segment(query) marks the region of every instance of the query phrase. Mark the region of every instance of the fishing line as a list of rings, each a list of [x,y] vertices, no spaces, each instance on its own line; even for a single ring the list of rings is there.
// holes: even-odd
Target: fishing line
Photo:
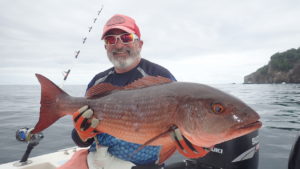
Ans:
[[[80,53],[81,55],[82,48],[84,48],[84,46],[86,46],[87,41],[89,36],[88,36],[92,31],[95,24],[99,18],[100,15],[104,7],[103,2],[103,0],[101,6],[100,10],[97,11],[97,13],[96,17],[93,18],[91,26],[88,27],[88,30],[87,35],[82,38],[82,42],[81,43],[82,47],[80,49],[75,51],[74,54],[74,58],[73,62],[70,67],[70,68],[65,70],[65,71],[62,72],[63,76],[62,85],[61,83],[61,87],[62,89],[64,85],[70,74],[73,67],[76,63],[78,60]]]

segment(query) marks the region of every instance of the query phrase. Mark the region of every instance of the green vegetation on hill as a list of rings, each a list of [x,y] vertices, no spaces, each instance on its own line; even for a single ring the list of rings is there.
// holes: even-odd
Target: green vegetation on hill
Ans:
[[[296,49],[291,49],[281,53],[277,53],[271,56],[271,60],[269,64],[272,68],[273,70],[286,72],[293,68],[295,63],[297,63],[297,61],[300,61],[300,48]]]
[[[264,75],[267,75],[268,71],[268,65],[266,65],[262,67],[257,70],[257,72],[259,72]]]
[[[300,47],[297,49],[291,49],[281,53],[278,52],[271,56],[271,58],[268,64],[260,68],[255,72],[248,75],[244,77],[244,83],[260,83],[258,84],[265,83],[300,83]]]

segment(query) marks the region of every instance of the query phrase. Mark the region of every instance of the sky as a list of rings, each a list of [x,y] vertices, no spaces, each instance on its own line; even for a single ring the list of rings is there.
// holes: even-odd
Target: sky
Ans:
[[[103,26],[109,18],[115,14],[123,14],[134,18],[139,26],[144,43],[141,55],[146,59],[161,65],[171,71],[178,81],[184,81],[208,84],[243,83],[244,76],[249,74],[268,63],[273,54],[300,47],[300,0],[177,0],[153,0],[149,1],[135,0],[26,0],[0,0],[0,84],[8,85],[17,84],[38,84],[35,73],[42,74],[58,84],[63,84],[63,77],[62,72],[71,69],[70,75],[63,85],[74,84],[86,85],[98,73],[112,67],[106,55],[103,42],[100,38]],[[79,57],[75,59],[76,50],[80,50]],[[103,4],[103,9],[98,17],[98,12]],[[83,45],[83,37],[87,37],[86,41]],[[91,25],[93,27],[90,33],[88,30]],[[93,18],[97,18],[95,24]]]

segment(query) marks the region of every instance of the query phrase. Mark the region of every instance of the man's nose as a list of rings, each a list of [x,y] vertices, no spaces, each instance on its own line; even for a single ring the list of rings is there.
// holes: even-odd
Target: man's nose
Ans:
[[[120,38],[117,38],[115,46],[117,47],[115,48],[119,48],[123,47],[124,44],[123,43]]]

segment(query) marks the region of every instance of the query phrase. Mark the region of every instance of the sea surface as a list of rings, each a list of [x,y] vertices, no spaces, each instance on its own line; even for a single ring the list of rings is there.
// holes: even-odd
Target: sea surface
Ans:
[[[300,131],[300,84],[222,84],[218,85],[211,85],[233,95],[241,99],[260,114],[263,124],[263,128],[259,130],[260,141],[259,169],[286,169],[291,148],[296,138]],[[11,86],[9,85],[0,85],[0,164],[17,160],[20,160],[26,149],[27,144],[19,142],[15,139],[15,133],[17,129],[24,127],[34,127],[39,118],[40,86],[22,85]],[[35,156],[56,151],[65,148],[75,146],[70,136],[72,128],[71,116],[67,116],[62,118],[50,127],[43,131],[45,137],[33,151],[30,156]],[[64,88],[71,96],[80,96],[84,95],[86,86],[65,86]],[[182,159],[179,155],[175,154],[169,161],[174,161]]]

